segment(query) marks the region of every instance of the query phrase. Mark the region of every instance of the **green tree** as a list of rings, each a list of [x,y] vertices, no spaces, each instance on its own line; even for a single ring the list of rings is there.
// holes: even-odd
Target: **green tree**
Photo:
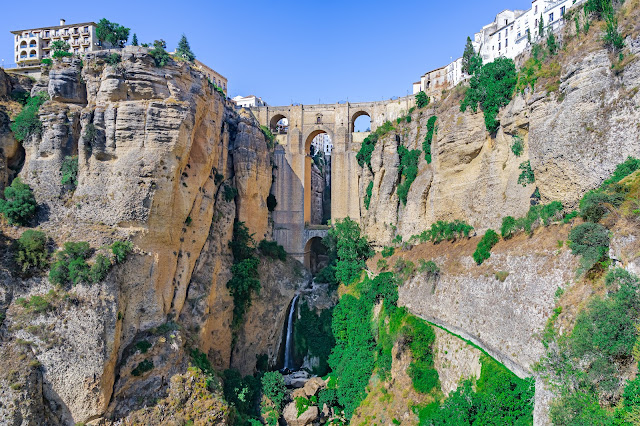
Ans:
[[[285,399],[287,390],[282,375],[278,372],[274,371],[265,373],[261,380],[263,393],[275,406],[276,410],[280,413]]]
[[[66,41],[62,40],[56,40],[51,43],[50,47],[52,52],[52,57],[57,58],[68,56],[72,56],[72,53],[69,52],[70,46]]]
[[[541,39],[544,35],[544,23],[543,16],[541,13],[540,17],[539,26],[538,31],[539,29],[539,36]]]
[[[158,40],[155,40],[153,46],[155,47],[148,52],[154,59],[156,67],[163,67],[168,64],[171,59],[169,54],[165,50],[166,46],[166,42],[162,39]]]
[[[139,44],[138,40],[137,35],[138,34],[134,33],[132,39],[132,46],[138,46]]]
[[[94,263],[91,267],[89,273],[89,278],[92,283],[99,283],[105,278],[111,267],[111,262],[108,257],[102,254],[98,254]]]
[[[373,250],[365,237],[361,235],[359,224],[348,217],[344,219],[337,221],[333,227],[329,230],[329,236],[325,243],[329,248],[329,250],[334,250],[337,255],[336,274],[337,281],[347,284],[351,283],[355,278],[359,277],[360,273],[365,266],[366,260],[374,254]]]
[[[608,254],[610,241],[609,232],[606,228],[599,224],[587,222],[574,227],[569,234],[569,245],[573,254],[581,256],[581,271],[585,272],[589,270],[598,262],[605,258]]]
[[[556,39],[556,38],[553,32],[550,32],[550,33],[547,39],[547,47],[551,55],[556,55],[558,50],[558,45]]]
[[[479,104],[484,112],[485,125],[486,129],[491,133],[495,132],[498,128],[500,123],[496,118],[500,108],[508,104],[512,97],[517,81],[517,76],[514,61],[508,58],[500,57],[494,61],[483,66],[470,80],[470,86],[461,102],[460,110],[463,112],[469,107],[476,113]]]
[[[176,51],[176,55],[187,61],[192,62],[195,60],[195,56],[190,48],[189,44],[185,35],[183,34],[180,39]]]
[[[111,250],[114,256],[115,262],[117,264],[123,263],[128,255],[133,249],[133,243],[128,241],[115,241],[111,246]]]
[[[15,118],[13,123],[10,126],[15,138],[18,142],[22,142],[29,136],[33,134],[40,134],[42,129],[42,124],[39,118],[39,110],[41,105],[49,99],[48,95],[45,91],[37,93],[37,95],[28,99],[26,104]]]
[[[415,96],[416,104],[418,108],[422,108],[428,105],[430,101],[430,99],[426,94],[424,91],[419,91]]]
[[[498,243],[499,239],[498,234],[494,230],[488,229],[478,244],[476,250],[473,254],[474,259],[478,265],[482,264],[482,263],[491,256],[490,251],[493,246]]]
[[[60,170],[62,174],[61,183],[63,185],[69,185],[73,188],[76,188],[78,183],[77,179],[78,169],[78,155],[74,156],[66,156],[61,166]]]
[[[482,66],[482,61],[481,57],[475,50],[473,46],[471,38],[467,36],[467,40],[462,59],[462,71],[469,75],[474,75]]]
[[[5,188],[4,193],[5,199],[0,201],[0,211],[11,225],[21,225],[26,226],[36,213],[37,205],[35,198],[31,189],[28,184],[23,183],[20,178],[16,178],[9,187]]]
[[[48,264],[47,237],[44,232],[33,230],[25,230],[16,243],[17,248],[16,253],[16,261],[21,268],[23,273],[32,268],[44,269]]]
[[[128,39],[130,29],[114,22],[111,22],[105,18],[102,18],[99,22],[96,28],[96,35],[99,40],[103,42],[106,42],[115,47],[124,47]]]

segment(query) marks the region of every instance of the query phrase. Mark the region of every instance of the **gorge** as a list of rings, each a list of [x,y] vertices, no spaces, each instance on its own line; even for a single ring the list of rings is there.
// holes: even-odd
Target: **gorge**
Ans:
[[[151,48],[128,46],[114,52],[108,50],[61,58],[44,65],[38,81],[0,70],[0,213],[0,424],[22,425],[199,424],[621,424],[636,424],[640,416],[638,367],[640,303],[638,226],[640,222],[640,25],[638,0],[628,0],[614,9],[625,46],[616,50],[603,43],[606,19],[579,6],[567,12],[579,25],[567,25],[558,36],[559,50],[535,43],[518,59],[486,63],[468,80],[426,101],[415,96],[379,102],[237,108],[195,65],[175,55],[160,67]],[[310,148],[315,136],[329,134],[333,147],[330,158],[316,162]],[[365,114],[371,118],[371,132],[355,132],[354,121]],[[286,134],[277,124],[287,118]]]

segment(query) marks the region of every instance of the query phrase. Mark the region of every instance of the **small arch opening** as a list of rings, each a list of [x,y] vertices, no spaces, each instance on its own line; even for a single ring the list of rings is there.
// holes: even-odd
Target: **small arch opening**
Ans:
[[[277,113],[270,121],[270,129],[272,133],[277,134],[287,134],[289,125],[288,119],[283,115]]]
[[[315,275],[322,269],[328,265],[329,260],[326,246],[322,243],[322,239],[319,237],[313,237],[305,244],[305,265],[310,272]]]
[[[351,132],[371,132],[371,118],[368,113],[364,112],[365,111],[361,111],[354,114],[352,121]]]

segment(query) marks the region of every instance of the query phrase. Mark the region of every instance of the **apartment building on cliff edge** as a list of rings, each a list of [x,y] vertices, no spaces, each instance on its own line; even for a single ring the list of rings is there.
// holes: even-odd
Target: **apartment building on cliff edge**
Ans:
[[[89,22],[67,25],[64,19],[60,19],[60,25],[56,26],[10,31],[14,36],[14,57],[18,72],[29,75],[40,74],[40,61],[51,57],[51,43],[57,40],[62,40],[70,44],[70,52],[77,54],[100,50],[101,46],[96,36],[96,26],[95,22]]]
[[[505,57],[513,59],[524,51],[530,44],[529,38],[534,43],[540,41],[539,28],[539,23],[542,18],[546,35],[551,31],[557,32],[565,23],[564,16],[567,10],[575,5],[582,4],[586,0],[533,0],[531,8],[527,10],[505,10],[496,15],[494,21],[484,26],[479,32],[475,33],[472,41],[475,51],[481,55],[484,64],[491,62],[499,57]],[[423,91],[429,96],[436,98],[440,97],[443,89],[454,87],[469,76],[462,72],[462,57],[445,66],[425,73],[417,82],[413,83],[413,94]]]

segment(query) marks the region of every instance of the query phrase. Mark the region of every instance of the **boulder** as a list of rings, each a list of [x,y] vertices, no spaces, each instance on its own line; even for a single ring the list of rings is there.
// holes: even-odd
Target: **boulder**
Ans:
[[[317,406],[311,406],[303,413],[298,417],[297,409],[294,402],[290,402],[285,408],[283,412],[283,417],[287,425],[294,426],[303,426],[311,424],[318,417],[319,411]]]
[[[313,377],[306,382],[303,388],[304,393],[309,397],[317,394],[318,390],[326,387],[326,382],[322,378],[318,377]]]

